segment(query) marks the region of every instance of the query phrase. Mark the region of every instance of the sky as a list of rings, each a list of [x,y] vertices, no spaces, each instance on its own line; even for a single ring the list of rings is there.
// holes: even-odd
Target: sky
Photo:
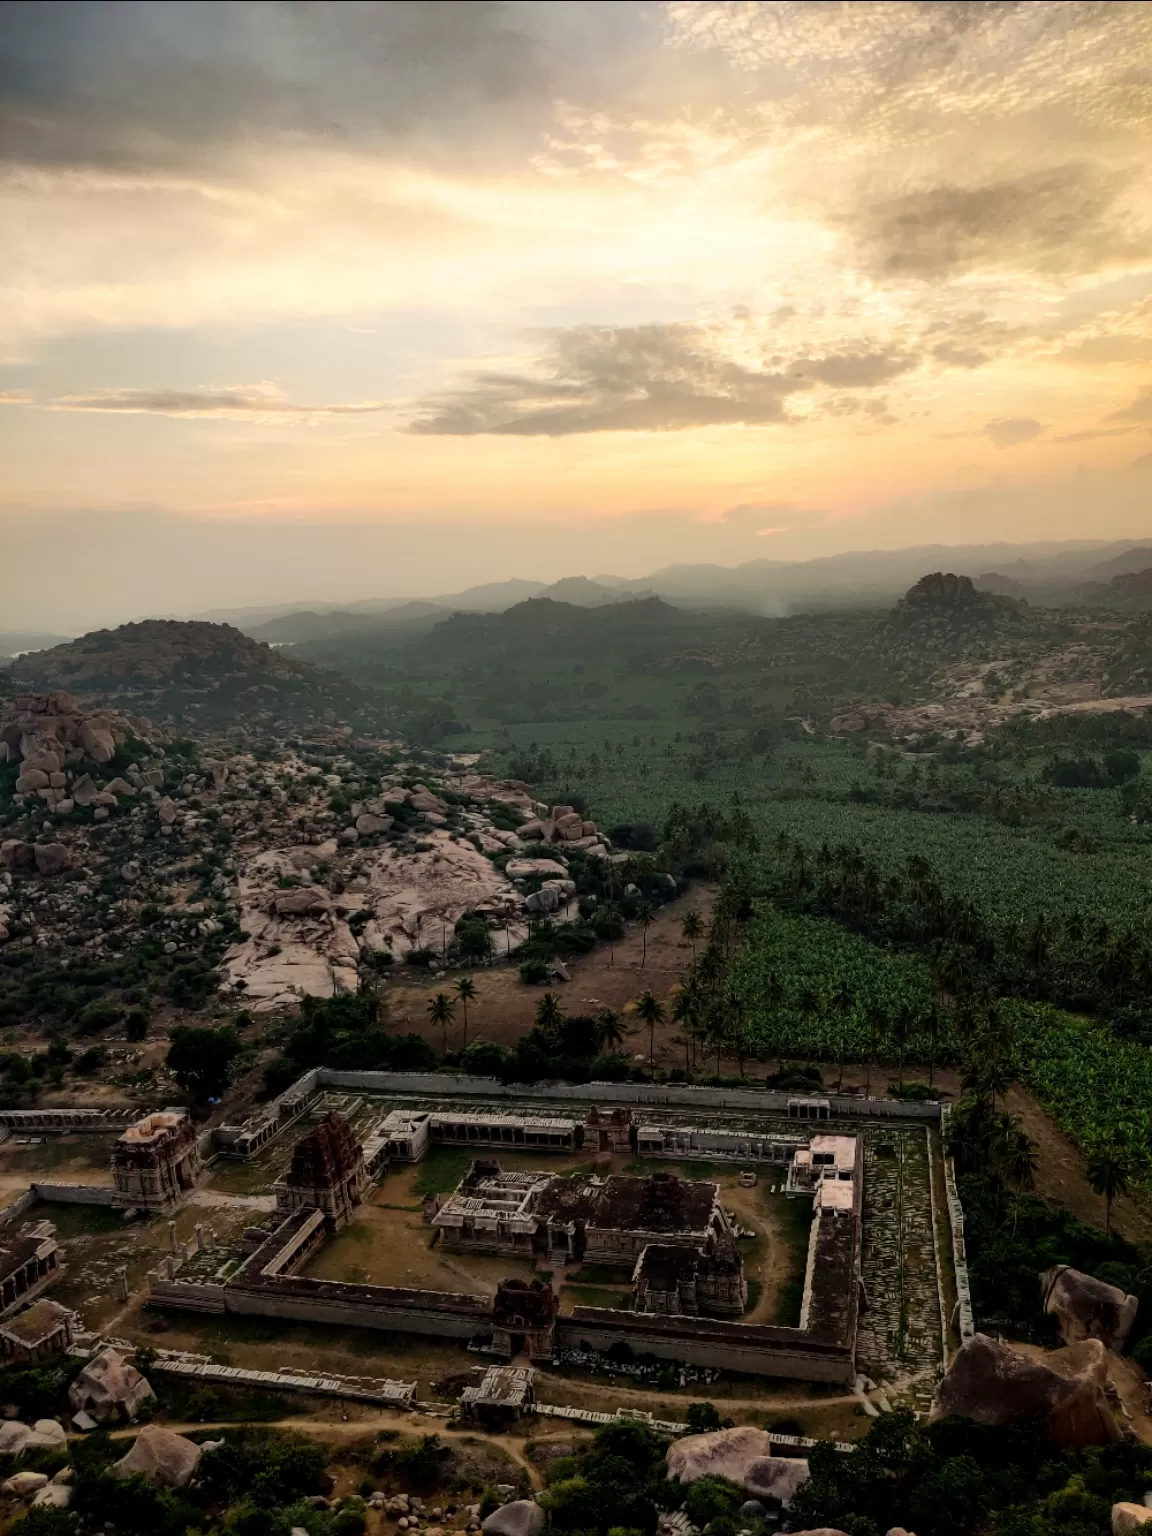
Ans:
[[[640,575],[675,561],[783,560],[931,542],[1146,537],[1152,522],[1152,5],[1124,0],[855,1],[405,0],[9,4],[0,11],[0,628],[60,629],[222,605],[417,595],[510,576]]]

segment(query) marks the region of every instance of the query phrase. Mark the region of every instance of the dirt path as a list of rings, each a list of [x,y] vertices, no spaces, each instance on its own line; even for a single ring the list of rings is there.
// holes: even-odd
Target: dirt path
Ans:
[[[624,938],[612,949],[602,945],[588,955],[566,961],[572,980],[554,984],[568,1014],[593,1014],[605,1006],[623,1013],[647,987],[666,1000],[691,958],[691,950],[679,936],[684,914],[692,908],[708,921],[718,889],[712,885],[696,885],[684,896],[659,909],[645,939],[638,924],[629,924]],[[492,968],[455,971],[425,980],[406,976],[387,987],[392,1029],[416,1032],[440,1050],[443,1042],[442,1031],[427,1019],[427,1003],[436,992],[449,991],[456,977],[467,973],[475,983],[477,995],[468,1005],[468,1040],[482,1039],[511,1046],[533,1026],[536,1006],[547,988],[521,983],[516,966],[498,962]],[[657,1032],[657,1063],[683,1066],[683,1048],[678,1029],[668,1026]],[[626,1014],[628,1033],[625,1050],[648,1059],[648,1031]],[[449,1031],[449,1047],[459,1047],[463,1037],[463,1011],[458,1004],[455,1022]]]
[[[1030,1094],[1017,1086],[1010,1090],[1006,1099],[1007,1110],[1018,1118],[1038,1149],[1039,1167],[1036,1177],[1036,1192],[1058,1203],[1086,1224],[1103,1230],[1105,1219],[1104,1200],[1092,1191],[1086,1175],[1084,1156],[1066,1135],[1053,1122]],[[1133,1243],[1152,1242],[1152,1214],[1144,1203],[1123,1195],[1113,1203],[1112,1228]]]
[[[502,1452],[528,1473],[535,1490],[543,1486],[540,1472],[515,1443],[470,1429],[460,1430],[445,1427],[439,1418],[390,1410],[373,1410],[362,1405],[351,1405],[365,1408],[361,1416],[344,1420],[331,1420],[294,1417],[259,1423],[253,1427],[305,1432],[325,1440],[350,1439],[381,1429],[416,1429],[423,1433],[434,1432],[442,1441],[487,1444]],[[181,1435],[251,1427],[234,1421],[204,1422],[163,1421],[163,1427]],[[131,1425],[110,1430],[110,1437],[118,1440],[137,1436],[141,1425]],[[80,1440],[86,1438],[86,1433],[72,1431],[69,1438]]]

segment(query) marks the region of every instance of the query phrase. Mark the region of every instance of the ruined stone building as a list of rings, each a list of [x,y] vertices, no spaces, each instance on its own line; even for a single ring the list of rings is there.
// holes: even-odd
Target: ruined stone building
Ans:
[[[808,1145],[797,1149],[789,1166],[786,1185],[789,1194],[814,1194],[821,1185],[827,1182],[853,1183],[857,1167],[858,1138],[850,1135],[818,1134],[812,1137]]]
[[[632,1110],[626,1106],[602,1107],[594,1104],[589,1108],[584,1125],[584,1147],[598,1153],[626,1153],[632,1150]]]
[[[743,1259],[735,1242],[726,1237],[714,1237],[705,1248],[697,1250],[663,1243],[651,1243],[643,1249],[633,1273],[636,1311],[654,1314],[740,1318],[747,1305],[748,1289],[744,1274]]]
[[[543,1172],[505,1172],[495,1159],[477,1159],[457,1190],[430,1219],[445,1246],[455,1251],[485,1253],[513,1257],[545,1252],[554,1263],[593,1261],[632,1269],[644,1248],[654,1241],[695,1250],[707,1248],[711,1240],[733,1238],[715,1183],[685,1180],[664,1171],[643,1177],[555,1177]]]
[[[182,1108],[168,1108],[143,1118],[123,1132],[113,1147],[111,1161],[117,1204],[150,1212],[166,1213],[177,1207],[194,1187],[201,1173],[201,1161],[196,1128],[189,1115]]]
[[[559,1311],[559,1298],[548,1283],[542,1280],[524,1281],[515,1278],[500,1282],[492,1306],[492,1346],[512,1359],[525,1352],[530,1359],[546,1361],[552,1358],[556,1317]]]
[[[0,1233],[0,1317],[5,1317],[20,1309],[57,1279],[62,1269],[60,1249],[55,1237],[55,1228],[48,1221],[41,1221],[24,1229],[17,1235],[9,1236],[7,1232]]]
[[[296,1143],[289,1168],[275,1186],[278,1216],[283,1218],[302,1208],[321,1211],[334,1228],[340,1228],[350,1221],[365,1192],[366,1178],[363,1151],[339,1113],[333,1110],[311,1132]]]
[[[46,1298],[41,1298],[28,1307],[0,1323],[0,1354],[6,1363],[26,1366],[35,1365],[64,1354],[72,1343],[74,1335],[74,1313]]]

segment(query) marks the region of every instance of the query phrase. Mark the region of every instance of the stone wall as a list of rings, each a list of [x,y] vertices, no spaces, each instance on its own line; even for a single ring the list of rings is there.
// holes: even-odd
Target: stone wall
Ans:
[[[100,1186],[66,1182],[49,1183],[37,1181],[30,1186],[29,1193],[39,1200],[60,1204],[80,1204],[112,1207],[118,1204],[115,1186]]]
[[[588,1101],[656,1107],[695,1107],[704,1111],[723,1109],[766,1112],[787,1115],[788,1103],[796,1094],[762,1089],[730,1089],[671,1084],[659,1085],[604,1083],[573,1084],[551,1083],[530,1085],[504,1084],[495,1079],[457,1074],[432,1074],[321,1069],[314,1074],[321,1086],[382,1094],[394,1093],[419,1094],[433,1099],[451,1096],[545,1100],[584,1103]],[[940,1104],[886,1099],[867,1099],[835,1094],[826,1095],[833,1117],[889,1118],[913,1121],[940,1121]]]
[[[623,1341],[637,1354],[647,1353],[672,1362],[717,1368],[742,1374],[851,1384],[855,1375],[853,1352],[848,1344],[816,1341],[799,1329],[765,1327],[706,1319],[620,1313],[606,1309],[575,1307],[571,1315],[557,1318],[557,1341],[563,1347],[574,1349],[587,1345],[602,1352]]]

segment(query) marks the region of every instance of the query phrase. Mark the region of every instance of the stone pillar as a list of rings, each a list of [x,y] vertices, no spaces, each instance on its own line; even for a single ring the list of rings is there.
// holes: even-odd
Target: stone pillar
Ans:
[[[120,1301],[127,1301],[129,1297],[129,1292],[126,1268],[122,1267],[116,1271],[116,1277],[117,1296]]]
[[[167,1278],[172,1281],[175,1277],[176,1269],[175,1259],[171,1255],[167,1255],[164,1261]]]
[[[205,1247],[204,1236],[204,1229],[203,1224],[197,1223],[195,1227],[195,1251],[199,1252]]]
[[[180,1248],[176,1233],[176,1224],[174,1220],[169,1220],[168,1224],[170,1237],[170,1245],[171,1251],[174,1255],[179,1252]]]

